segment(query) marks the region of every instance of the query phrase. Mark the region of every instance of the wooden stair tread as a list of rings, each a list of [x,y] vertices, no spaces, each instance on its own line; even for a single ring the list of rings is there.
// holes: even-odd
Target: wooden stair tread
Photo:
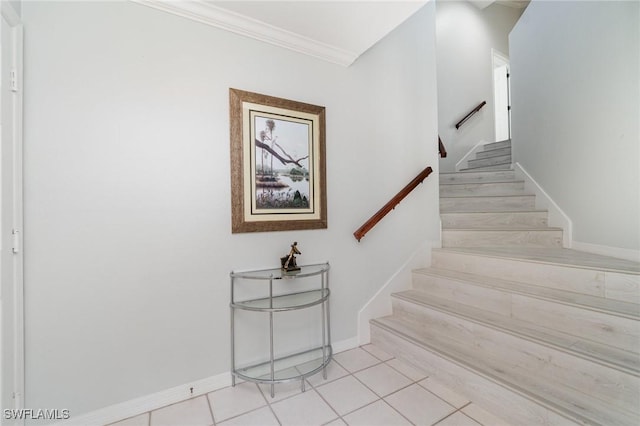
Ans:
[[[447,195],[439,197],[442,199],[457,199],[461,198],[466,199],[478,199],[487,198],[489,199],[514,197],[535,197],[535,194],[517,191],[505,191],[505,193],[496,195],[492,194],[480,195],[458,194],[454,195]]]
[[[591,310],[613,315],[621,316],[640,321],[640,306],[634,303],[615,300],[548,287],[538,286],[514,281],[443,269],[431,268],[422,268],[414,271],[414,273],[427,275],[438,276],[457,281],[483,287],[516,293]]]
[[[442,229],[444,231],[550,231],[562,231],[562,228],[548,227],[540,225],[535,225],[515,224],[511,226],[509,225],[478,225],[474,227],[469,227],[468,225],[462,226],[454,226],[443,224]]]
[[[474,162],[479,163],[483,161],[483,160],[492,159],[498,159],[498,158],[511,162],[511,154],[502,154],[494,157],[482,158],[478,158],[469,160],[468,163],[472,163]]]
[[[453,215],[458,214],[462,215],[471,214],[496,214],[500,213],[509,214],[515,214],[538,213],[549,213],[545,210],[537,210],[525,209],[523,210],[499,210],[485,211],[487,210],[481,211],[466,210],[454,211],[441,211],[439,215]]]
[[[452,231],[476,231],[480,232],[485,231],[552,231],[556,232],[558,231],[562,231],[562,228],[555,227],[541,226],[526,226],[517,224],[512,227],[503,225],[497,226],[470,227],[454,227],[456,228],[448,227],[443,227],[443,230]]]
[[[527,248],[529,247],[515,248],[484,247],[482,248],[459,248],[433,249],[439,251],[446,251],[480,256],[547,264],[569,267],[580,268],[602,271],[636,275],[640,275],[640,263],[627,260],[564,248]]]
[[[477,171],[498,171],[502,170],[505,171],[512,170],[512,165],[510,161],[499,164],[497,164],[489,166],[483,166],[469,167],[465,169],[461,169],[460,172],[465,172],[470,171],[468,172]]]
[[[483,145],[483,149],[486,150],[496,149],[496,147],[511,147],[511,140],[509,139],[504,139],[506,140],[498,141],[486,144]]]
[[[549,386],[545,379],[535,375],[528,375],[521,371],[517,373],[504,371],[501,365],[476,357],[474,349],[449,341],[430,338],[424,334],[422,330],[412,324],[392,316],[371,320],[371,324],[396,335],[426,350],[434,353],[464,368],[482,376],[551,410],[565,417],[581,423],[609,425],[628,425],[637,424],[640,420],[636,415],[617,408],[613,410],[607,403],[578,391],[557,386]]]
[[[476,159],[492,157],[495,157],[503,155],[511,155],[511,146],[503,146],[487,148],[486,148],[481,151],[476,152]]]
[[[476,173],[480,175],[489,175],[502,174],[506,171],[479,171],[467,172],[457,171],[455,172],[440,172],[439,175],[444,177],[451,176],[461,175],[463,177],[470,174]],[[515,172],[511,171],[510,172],[511,175],[515,176]]]
[[[409,290],[393,294],[393,297],[433,309],[493,328],[503,332],[561,350],[565,352],[624,372],[639,377],[640,373],[640,355],[599,343],[590,341],[582,338],[513,318],[508,317],[470,306],[447,300],[431,297],[425,292],[414,290]]]
[[[514,211],[506,211],[502,212],[498,211],[493,211],[489,212],[485,211],[471,212],[467,211],[461,212],[442,212],[441,215],[452,215],[459,214],[463,215],[470,214],[490,214],[492,215],[497,213],[514,214],[538,213],[548,213],[548,210],[540,210],[532,209],[530,210],[523,210],[512,212]]]
[[[444,182],[440,182],[439,185],[442,186],[468,185],[477,185],[490,184],[513,183],[524,183],[524,180],[520,180],[513,178],[508,178],[491,178],[490,180],[476,181],[468,181],[460,182],[462,181]]]

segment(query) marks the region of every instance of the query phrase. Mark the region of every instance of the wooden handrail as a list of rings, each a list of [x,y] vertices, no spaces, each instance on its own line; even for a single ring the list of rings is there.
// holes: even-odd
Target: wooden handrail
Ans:
[[[456,129],[459,129],[462,125],[465,122],[473,115],[479,111],[486,103],[486,101],[483,101],[471,111],[461,120],[455,125]]]
[[[446,158],[447,156],[447,152],[442,141],[440,137],[438,135],[439,153],[441,158]]]
[[[369,219],[357,230],[356,230],[353,235],[359,242],[365,235],[371,229],[398,204],[427,177],[433,172],[432,167],[427,167],[419,174],[407,185],[400,191],[376,213]]]

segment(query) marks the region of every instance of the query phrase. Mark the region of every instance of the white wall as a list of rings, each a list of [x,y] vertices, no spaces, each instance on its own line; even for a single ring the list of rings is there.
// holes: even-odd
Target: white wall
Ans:
[[[582,243],[637,251],[640,247],[640,85],[639,80],[640,30],[639,2],[555,2],[533,1],[510,35],[512,76],[512,133],[514,157],[573,220],[573,240]]]
[[[431,2],[347,69],[128,2],[24,2],[22,12],[27,30],[25,96],[25,177],[27,406],[70,409],[73,415],[229,371],[229,271],[275,265],[294,239],[302,251],[299,262],[331,261],[333,341],[356,338],[358,310],[424,241],[438,241],[437,172],[358,244],[351,233],[428,164],[437,170],[435,50],[435,6]],[[328,230],[231,235],[230,213],[228,87],[237,88],[327,106]]]
[[[438,130],[448,153],[448,158],[440,160],[441,170],[453,171],[457,162],[480,141],[495,142],[493,92],[492,48],[508,56],[508,35],[521,14],[522,10],[495,4],[481,10],[466,1],[446,1],[438,0],[437,5],[436,23],[437,39],[438,104]],[[488,103],[458,130],[454,125],[482,101]]]

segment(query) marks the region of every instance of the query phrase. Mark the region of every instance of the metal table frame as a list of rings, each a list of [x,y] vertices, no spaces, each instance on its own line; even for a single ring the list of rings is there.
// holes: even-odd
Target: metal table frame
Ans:
[[[231,364],[232,386],[236,385],[236,377],[252,382],[269,384],[271,397],[275,395],[274,387],[276,383],[284,383],[297,380],[301,380],[301,390],[305,392],[305,378],[315,374],[322,370],[324,379],[328,378],[326,368],[332,358],[329,299],[330,294],[329,285],[329,263],[300,266],[301,270],[294,273],[288,273],[279,268],[230,273],[230,289],[231,293],[230,312]],[[274,339],[274,313],[304,309],[321,304],[322,342],[320,347],[315,348],[279,358],[275,358]],[[269,360],[264,362],[245,367],[241,370],[244,371],[269,365],[269,377],[253,377],[238,370],[235,359],[235,313],[236,309],[269,313]],[[283,379],[276,379],[275,362],[317,351],[322,353],[321,364],[313,370]],[[269,282],[269,292],[267,297],[239,301],[235,299],[235,279],[262,280]],[[296,279],[316,276],[320,275],[320,288],[311,290],[274,295],[274,281],[286,279]],[[305,303],[288,305],[287,301],[294,301],[294,296],[309,296],[310,300]]]

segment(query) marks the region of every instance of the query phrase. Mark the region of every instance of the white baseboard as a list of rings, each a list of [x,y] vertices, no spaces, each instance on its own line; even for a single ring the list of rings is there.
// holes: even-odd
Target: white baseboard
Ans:
[[[572,236],[572,230],[573,226],[570,218],[548,194],[544,190],[524,168],[519,162],[514,163],[514,169],[518,177],[524,179],[525,183],[525,190],[535,193],[536,197],[535,205],[537,209],[548,210],[548,222],[549,226],[563,228],[563,246],[566,248],[572,248],[573,241]]]
[[[75,417],[56,423],[59,426],[77,426],[104,425],[135,416],[172,404],[217,390],[231,385],[231,374],[227,372],[215,376],[191,382],[152,394],[144,396],[106,407]]]
[[[106,407],[59,422],[55,423],[56,426],[101,426],[132,417],[192,398],[200,396],[226,387],[231,386],[231,375],[229,371],[221,374],[198,380],[182,385]],[[333,353],[339,353],[359,346],[358,336],[332,343]]]
[[[640,262],[640,251],[631,249],[626,249],[595,244],[573,241],[572,244],[573,249],[586,252],[628,260],[638,262]]]
[[[483,140],[481,140],[475,145],[456,163],[455,167],[455,171],[460,171],[462,168],[463,162],[467,161],[468,158],[472,155],[479,151],[480,148],[484,146],[487,142]]]
[[[391,293],[406,290],[410,288],[412,283],[411,276],[412,271],[417,268],[430,266],[431,257],[430,254],[432,248],[440,246],[439,242],[426,241],[413,252],[409,258],[391,277],[373,296],[358,313],[358,329],[359,345],[364,345],[370,343],[370,331],[369,320],[375,318],[390,315],[392,311],[391,304]]]
[[[360,345],[358,336],[332,343],[332,350],[334,354],[335,354],[352,349],[356,348]]]

